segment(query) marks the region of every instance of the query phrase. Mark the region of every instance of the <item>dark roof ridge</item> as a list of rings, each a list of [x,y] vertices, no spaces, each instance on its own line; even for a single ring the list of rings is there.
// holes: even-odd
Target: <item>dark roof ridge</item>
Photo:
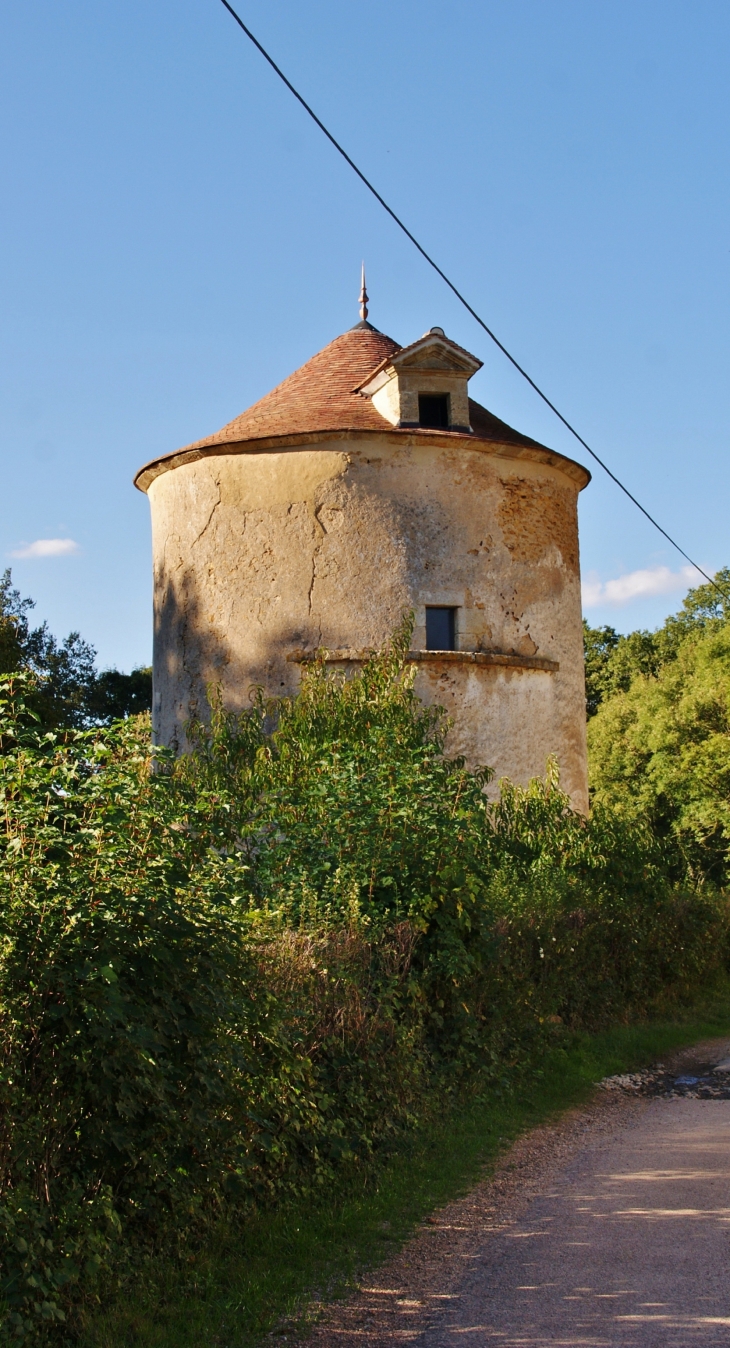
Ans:
[[[378,335],[385,335],[367,320],[361,320],[346,331],[355,332],[359,330],[367,330]]]

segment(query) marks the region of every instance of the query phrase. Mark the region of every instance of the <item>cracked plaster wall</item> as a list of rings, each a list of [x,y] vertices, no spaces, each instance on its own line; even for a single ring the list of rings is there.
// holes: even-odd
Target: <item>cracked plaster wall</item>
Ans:
[[[359,649],[382,646],[406,608],[416,611],[415,649],[425,647],[425,608],[428,603],[456,605],[459,648],[541,656],[560,662],[558,672],[429,662],[419,666],[415,687],[424,700],[441,702],[455,719],[448,748],[521,783],[543,772],[548,753],[558,756],[564,783],[578,808],[587,809],[584,684],[575,483],[554,466],[488,453],[460,442],[441,447],[413,436],[398,444],[377,437],[284,451],[221,455],[178,466],[156,478],[149,488],[153,522],[155,625],[153,720],[158,741],[182,746],[182,726],[193,710],[204,710],[206,685],[219,682],[227,706],[245,707],[251,686],[260,683],[272,696],[296,691],[300,667],[286,658],[295,649]]]

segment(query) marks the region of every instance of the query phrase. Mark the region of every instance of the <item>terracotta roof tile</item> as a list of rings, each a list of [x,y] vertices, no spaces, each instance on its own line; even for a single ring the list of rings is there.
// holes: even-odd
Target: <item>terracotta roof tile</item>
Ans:
[[[368,325],[358,325],[335,339],[271,391],[215,434],[186,447],[192,449],[263,438],[328,430],[382,430],[387,424],[368,398],[353,391],[380,362],[400,349],[399,344]]]
[[[396,430],[377,412],[370,399],[354,391],[388,358],[401,349],[400,344],[364,322],[340,335],[270,392],[219,431],[186,447],[182,452],[274,437],[330,431],[366,430],[371,431]],[[471,424],[476,437],[502,443],[530,447],[539,444],[515,430],[470,399]],[[412,430],[404,429],[403,434],[412,434]]]
[[[475,436],[480,438],[499,443],[511,444],[528,447],[546,448],[538,442],[522,434],[499,419],[476,401],[469,399],[470,422]]]

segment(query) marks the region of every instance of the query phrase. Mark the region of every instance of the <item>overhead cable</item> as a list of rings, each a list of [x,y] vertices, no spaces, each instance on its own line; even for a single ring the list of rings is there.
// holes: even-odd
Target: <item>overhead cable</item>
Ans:
[[[729,597],[713,578],[705,572],[667,532],[590,446],[504,345],[390,206],[320,119],[227,0],[220,0],[225,8],[336,150],[426,261],[515,368],[573,436],[644,516],[683,557],[725,598]]]

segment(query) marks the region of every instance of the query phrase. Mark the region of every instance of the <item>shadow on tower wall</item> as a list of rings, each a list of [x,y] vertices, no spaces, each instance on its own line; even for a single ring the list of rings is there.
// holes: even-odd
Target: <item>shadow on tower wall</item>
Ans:
[[[258,688],[263,688],[268,697],[292,696],[299,687],[300,667],[286,658],[298,648],[316,649],[319,635],[314,622],[310,631],[290,623],[273,624],[268,614],[265,628],[252,613],[243,613],[235,630],[235,646],[217,622],[212,621],[194,575],[188,571],[174,581],[155,585],[153,660],[153,741],[183,753],[188,748],[184,727],[193,718],[205,721],[210,717],[210,693],[219,687],[226,708],[239,712],[250,706]],[[246,624],[250,629],[250,642],[246,642]]]

